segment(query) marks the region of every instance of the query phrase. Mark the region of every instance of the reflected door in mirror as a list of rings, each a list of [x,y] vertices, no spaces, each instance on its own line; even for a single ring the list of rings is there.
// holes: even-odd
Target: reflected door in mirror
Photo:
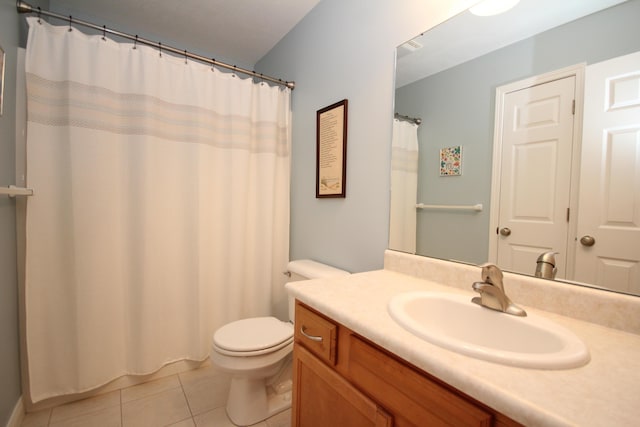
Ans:
[[[500,132],[501,146],[501,169],[498,225],[503,231],[497,234],[497,263],[506,270],[529,274],[534,273],[538,256],[547,251],[558,252],[557,262],[558,278],[565,278],[567,254],[568,224],[567,213],[570,203],[572,152],[574,136],[574,123],[573,102],[575,98],[575,75],[505,93],[501,111],[496,119],[502,124]]]
[[[584,96],[595,101],[585,105],[580,190],[580,209],[578,225],[575,278],[580,281],[606,286],[624,292],[640,294],[640,52],[587,66]]]

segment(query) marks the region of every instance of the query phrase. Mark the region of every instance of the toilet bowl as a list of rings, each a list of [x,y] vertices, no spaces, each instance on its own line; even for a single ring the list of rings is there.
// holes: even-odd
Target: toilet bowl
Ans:
[[[227,405],[227,412],[231,421],[238,425],[252,425],[288,408],[291,403],[291,391],[281,386],[278,393],[267,387],[266,380],[276,375],[282,370],[293,347],[293,327],[291,323],[281,321],[274,317],[259,317],[239,320],[226,325],[217,330],[214,336],[211,361],[221,369],[232,374],[232,380]]]
[[[285,322],[271,316],[242,319],[225,325],[214,332],[212,350],[210,357],[213,364],[232,375],[231,385],[226,408],[228,417],[236,425],[245,426],[255,424],[289,408],[291,404],[291,364],[293,345],[293,300],[290,299],[289,316],[291,321]],[[289,281],[333,277],[350,274],[345,271],[309,260],[291,261],[288,266]]]

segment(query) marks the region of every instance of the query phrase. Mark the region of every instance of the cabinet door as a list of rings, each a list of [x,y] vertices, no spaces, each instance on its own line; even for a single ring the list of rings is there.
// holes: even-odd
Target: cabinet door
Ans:
[[[367,426],[382,427],[390,427],[394,424],[391,416],[375,403],[361,393],[333,370],[300,345],[296,344],[294,350],[294,387],[292,411],[292,427],[363,427]]]
[[[394,414],[396,426],[425,426],[442,427],[447,426],[464,427],[487,427],[493,425],[492,414],[451,390],[419,373],[412,368],[377,349],[351,334],[349,345],[348,377],[355,385],[364,390]],[[341,340],[340,345],[346,345]]]

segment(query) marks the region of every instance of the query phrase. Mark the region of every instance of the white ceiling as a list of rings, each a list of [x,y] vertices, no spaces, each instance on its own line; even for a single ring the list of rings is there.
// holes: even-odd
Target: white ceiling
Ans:
[[[93,23],[154,40],[195,53],[243,67],[252,67],[280,41],[320,0],[100,0],[50,0],[50,9],[56,13],[73,14],[86,20],[93,19]]]
[[[466,11],[413,39],[422,45],[420,49],[410,52],[402,45],[397,49],[396,88],[408,84],[508,45],[563,24],[627,0],[521,0],[518,5],[504,14],[488,17],[477,17]]]

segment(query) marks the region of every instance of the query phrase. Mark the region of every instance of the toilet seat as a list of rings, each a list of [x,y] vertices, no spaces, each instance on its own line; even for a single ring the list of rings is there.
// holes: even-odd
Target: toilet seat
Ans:
[[[243,319],[227,324],[216,331],[213,338],[214,345],[214,349],[221,354],[232,356],[255,356],[264,354],[274,352],[290,344],[293,340],[293,325],[288,322],[284,322],[274,317],[257,317],[255,318]]]

